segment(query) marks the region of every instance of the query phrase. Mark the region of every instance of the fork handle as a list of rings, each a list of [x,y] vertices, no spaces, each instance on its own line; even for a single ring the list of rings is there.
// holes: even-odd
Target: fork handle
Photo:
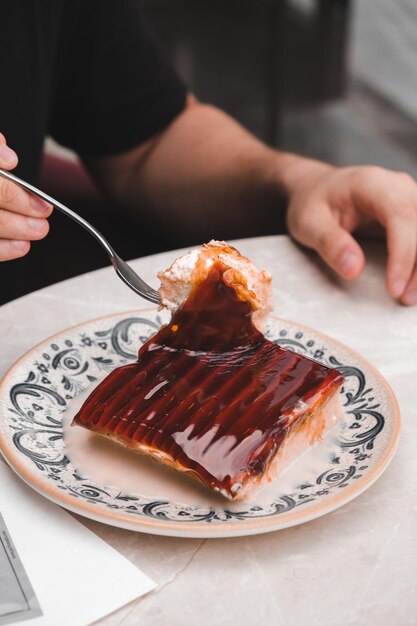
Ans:
[[[27,191],[39,197],[49,203],[64,214],[80,225],[94,237],[102,246],[108,254],[113,265],[115,265],[114,260],[117,255],[114,250],[108,242],[96,228],[92,226],[89,222],[67,207],[47,194],[43,192],[34,186],[22,180],[13,174],[0,168],[0,176],[16,184]]]

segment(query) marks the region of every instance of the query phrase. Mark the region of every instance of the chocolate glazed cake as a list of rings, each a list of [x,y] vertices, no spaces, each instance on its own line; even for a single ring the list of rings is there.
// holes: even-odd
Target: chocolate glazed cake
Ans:
[[[253,306],[224,278],[229,267],[217,258],[211,265],[205,278],[193,286],[186,300],[173,314],[171,321],[140,348],[137,362],[116,369],[97,387],[81,408],[73,423],[82,426],[134,450],[141,452],[192,476],[230,499],[241,499],[254,486],[276,474],[286,442],[303,432],[310,445],[320,437],[329,425],[324,409],[343,381],[342,373],[284,349],[267,339],[252,322]]]

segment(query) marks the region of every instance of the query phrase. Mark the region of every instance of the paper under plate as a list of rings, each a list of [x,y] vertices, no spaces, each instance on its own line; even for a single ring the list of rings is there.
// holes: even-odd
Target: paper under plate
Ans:
[[[108,524],[142,532],[184,537],[220,537],[246,535],[271,531],[306,522],[338,508],[364,491],[381,475],[395,453],[400,431],[400,418],[397,402],[388,384],[376,369],[351,349],[316,331],[285,320],[270,318],[267,337],[282,346],[341,370],[347,379],[341,390],[343,413],[339,426],[292,465],[283,475],[246,502],[232,503],[181,474],[124,450],[80,428],[68,426],[81,401],[106,374],[116,367],[136,359],[138,349],[163,323],[163,316],[153,308],[94,320],[66,330],[36,346],[14,365],[0,384],[0,449],[14,471],[37,491],[64,507],[80,514]]]

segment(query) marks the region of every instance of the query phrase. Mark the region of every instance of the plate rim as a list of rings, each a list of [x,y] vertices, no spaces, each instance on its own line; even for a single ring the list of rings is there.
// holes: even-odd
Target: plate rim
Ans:
[[[321,331],[301,323],[271,314],[270,318],[324,338],[334,345],[351,354],[365,366],[381,383],[393,409],[391,423],[392,431],[382,458],[359,480],[331,498],[314,504],[309,509],[305,515],[302,508],[285,512],[275,519],[270,517],[247,519],[244,526],[237,522],[221,522],[213,526],[198,521],[188,522],[165,521],[160,519],[132,518],[132,524],[126,518],[126,513],[121,514],[113,510],[101,509],[99,514],[95,506],[86,501],[79,501],[78,507],[73,505],[74,500],[66,493],[53,488],[49,483],[43,483],[20,458],[19,453],[13,454],[0,428],[0,452],[11,469],[29,486],[37,492],[51,501],[78,515],[112,526],[143,533],[181,538],[222,538],[253,535],[276,531],[312,521],[333,511],[348,503],[372,486],[387,468],[393,459],[399,443],[401,431],[401,415],[398,401],[391,386],[381,372],[370,362],[358,352],[342,342]],[[106,320],[158,311],[157,306],[139,309],[132,309],[93,318],[65,328],[43,339],[20,356],[8,369],[0,381],[0,412],[2,398],[8,379],[17,367],[34,352],[52,340],[90,324]]]

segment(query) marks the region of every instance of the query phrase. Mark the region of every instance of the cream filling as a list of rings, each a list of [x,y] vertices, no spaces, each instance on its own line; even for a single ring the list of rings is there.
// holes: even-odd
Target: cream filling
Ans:
[[[287,436],[272,459],[266,471],[262,474],[254,477],[247,478],[237,477],[231,488],[231,494],[224,490],[207,483],[194,471],[175,460],[172,456],[152,446],[132,440],[127,440],[117,435],[110,433],[108,434],[93,430],[94,433],[117,443],[127,449],[149,457],[180,472],[190,475],[209,487],[219,492],[228,499],[235,500],[242,500],[248,498],[252,493],[274,480],[309,448],[322,440],[325,436],[336,424],[341,414],[340,395],[336,390],[335,394],[326,402],[309,416],[302,425]]]
[[[337,389],[331,398],[309,416],[302,425],[287,436],[272,459],[266,471],[262,474],[244,482],[238,481],[231,487],[234,494],[234,500],[240,500],[245,499],[252,494],[254,490],[258,490],[279,477],[287,468],[312,446],[323,440],[326,435],[337,423],[341,415],[340,395]]]

